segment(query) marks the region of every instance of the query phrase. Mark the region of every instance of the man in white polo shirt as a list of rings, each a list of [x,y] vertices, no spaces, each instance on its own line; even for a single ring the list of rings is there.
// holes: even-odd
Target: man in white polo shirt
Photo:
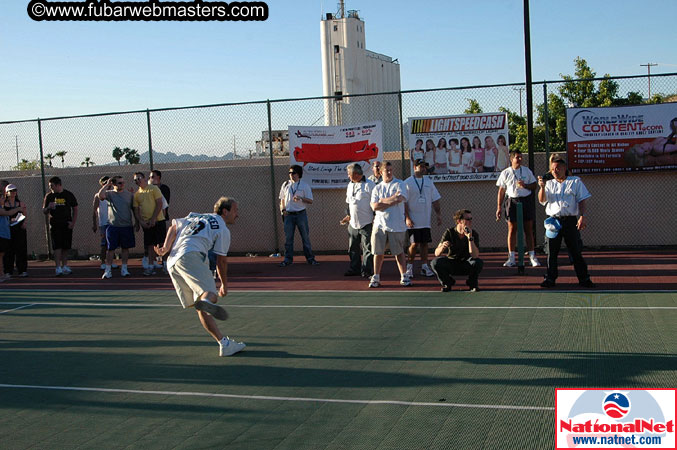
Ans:
[[[403,182],[393,177],[391,162],[386,162],[381,165],[382,182],[375,186],[371,196],[371,206],[375,213],[371,239],[372,249],[374,253],[374,273],[369,284],[370,288],[380,287],[380,273],[385,256],[386,243],[389,243],[391,252],[396,258],[397,265],[401,276],[400,285],[405,286],[411,286],[410,278],[406,274],[406,258],[405,254],[406,230],[404,204],[407,200],[407,191]]]
[[[238,216],[238,205],[232,198],[222,197],[214,204],[214,214],[190,213],[186,218],[173,220],[162,247],[155,246],[156,253],[161,256],[171,252],[167,261],[168,271],[178,296],[184,308],[194,307],[204,328],[220,344],[220,356],[230,356],[244,349],[245,344],[229,338],[221,333],[214,320],[226,320],[228,315],[224,309],[216,304],[219,296],[224,298],[227,294],[227,255],[231,241],[230,234],[226,224],[233,224]],[[217,256],[217,271],[221,284],[218,291],[211,271],[209,268],[208,253],[211,249]]]
[[[347,185],[346,200],[348,207],[348,213],[341,221],[342,226],[348,224],[350,268],[344,276],[370,276],[373,269],[373,256],[371,246],[371,237],[374,214],[370,204],[372,192],[376,184],[364,176],[362,166],[358,163],[348,165],[347,171],[351,182]]]
[[[408,228],[407,235],[409,240],[407,274],[409,278],[413,278],[414,265],[417,248],[419,249],[422,264],[421,269],[421,276],[432,277],[436,275],[429,266],[428,244],[432,242],[431,233],[431,213],[434,208],[439,226],[442,222],[439,201],[441,197],[432,180],[424,176],[428,169],[428,163],[423,159],[417,159],[414,163],[414,174],[404,181],[407,191],[408,200],[405,204],[405,210],[406,224]]]

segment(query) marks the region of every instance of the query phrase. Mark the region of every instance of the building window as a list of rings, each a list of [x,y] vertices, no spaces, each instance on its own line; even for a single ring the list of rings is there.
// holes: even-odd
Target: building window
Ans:
[[[333,30],[334,32],[338,31],[338,26],[336,25],[333,26]]]

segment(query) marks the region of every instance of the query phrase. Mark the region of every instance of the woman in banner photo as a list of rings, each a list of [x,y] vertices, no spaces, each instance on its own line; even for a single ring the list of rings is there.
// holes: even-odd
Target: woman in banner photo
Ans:
[[[501,171],[509,166],[510,164],[509,150],[507,146],[506,139],[504,135],[499,135],[497,138],[497,146],[498,152],[497,167],[497,171]]]
[[[449,146],[448,157],[448,161],[449,173],[456,174],[462,172],[462,150],[458,147],[459,143],[458,139],[454,138],[450,138],[448,141]]]
[[[481,146],[481,140],[478,136],[474,136],[472,142],[473,153],[474,157],[473,172],[482,172],[483,170],[485,155],[484,150]]]
[[[666,137],[660,137],[648,142],[632,146],[626,151],[625,158],[629,165],[633,167],[638,166],[656,166],[677,164],[677,116],[670,121],[671,134]]]
[[[414,164],[414,162],[418,159],[424,159],[425,153],[424,149],[422,148],[423,146],[423,140],[421,139],[417,139],[415,143],[415,145],[414,149],[410,150],[410,155],[411,163]]]
[[[424,159],[429,167],[428,171],[428,175],[434,173],[435,146],[433,139],[427,139],[425,145],[425,154]]]
[[[434,158],[435,166],[435,174],[445,174],[449,173],[448,166],[448,155],[447,142],[445,138],[440,138],[436,149]]]
[[[461,167],[461,173],[469,173],[473,172],[474,160],[474,153],[471,147],[470,141],[467,137],[463,137],[460,141],[462,154]]]
[[[485,137],[485,158],[483,166],[483,172],[495,172],[498,155],[498,150],[496,147],[494,140],[492,136],[489,135]]]

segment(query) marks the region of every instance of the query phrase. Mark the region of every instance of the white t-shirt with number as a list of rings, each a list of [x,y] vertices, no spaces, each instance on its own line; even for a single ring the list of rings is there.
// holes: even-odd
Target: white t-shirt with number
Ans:
[[[190,252],[198,252],[207,254],[209,250],[213,250],[217,255],[227,256],[231,240],[230,233],[222,217],[216,214],[207,214],[191,213],[183,219],[174,219],[172,223],[176,225],[177,231],[176,239],[167,261],[168,267],[172,267],[180,257]]]

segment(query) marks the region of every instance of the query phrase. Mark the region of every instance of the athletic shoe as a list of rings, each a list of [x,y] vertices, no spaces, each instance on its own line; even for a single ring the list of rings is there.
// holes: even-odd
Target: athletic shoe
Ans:
[[[589,279],[586,280],[582,282],[579,282],[579,286],[587,288],[596,288],[596,284]]]
[[[279,264],[279,267],[284,267],[292,265],[292,262],[290,261],[284,261]]]
[[[4,283],[2,282],[8,281],[8,278],[4,277],[6,276],[1,276],[0,279],[0,283]]]
[[[11,278],[11,274],[9,273],[5,273],[1,278],[5,280],[9,280]]]
[[[28,277],[28,272],[23,272],[19,274],[18,277]]]
[[[556,286],[556,282],[549,279],[545,278],[541,284],[540,283],[540,287],[545,288],[551,288]]]
[[[150,266],[146,268],[143,273],[144,276],[150,276],[155,275],[155,271],[153,270],[152,266]]]
[[[349,270],[344,273],[344,276],[348,277],[353,276],[359,276],[361,272]]]
[[[127,277],[131,275],[126,267],[122,267],[121,272],[121,276],[123,277]]]
[[[432,277],[436,275],[435,274],[432,270],[427,264],[423,264],[421,268],[421,275],[428,277]]]
[[[164,267],[163,264],[155,262],[152,266],[154,269],[160,269]]]
[[[537,257],[534,255],[529,257],[530,261],[532,267],[537,267],[541,266],[541,264]]]
[[[63,271],[61,267],[59,266],[57,266],[55,272],[55,276],[61,276],[63,275]]]
[[[112,272],[109,270],[105,270],[102,276],[102,279],[108,279],[112,278]]]
[[[238,342],[226,336],[220,342],[220,356],[230,356],[243,350],[247,346],[242,342]]]
[[[69,266],[63,266],[62,269],[64,275],[68,275],[72,274],[72,271]]]
[[[407,264],[407,269],[405,273],[406,276],[410,278],[410,279],[414,277],[413,274],[413,264]]]
[[[148,257],[144,256],[142,259],[142,266],[144,269],[148,269],[149,267]]]
[[[405,275],[401,277],[400,285],[405,287],[409,287],[412,286],[412,282],[411,282],[410,278]]]
[[[471,287],[469,288],[469,292],[474,293],[474,292],[478,292],[480,290],[479,287],[475,286],[476,287]]]
[[[308,263],[309,265],[316,266],[320,265],[321,264],[314,259],[311,260],[309,260]]]
[[[106,264],[104,263],[102,263],[100,267],[102,269],[100,270],[105,270],[106,268]]]
[[[370,282],[368,286],[370,288],[376,288],[380,287],[380,276],[376,275],[373,275],[370,280]]]
[[[515,267],[516,265],[516,263],[514,259],[510,258],[502,265],[505,267]]]
[[[218,320],[226,320],[228,316],[226,310],[219,306],[206,300],[200,300],[195,303],[195,309],[199,311],[205,312],[209,314]]]

